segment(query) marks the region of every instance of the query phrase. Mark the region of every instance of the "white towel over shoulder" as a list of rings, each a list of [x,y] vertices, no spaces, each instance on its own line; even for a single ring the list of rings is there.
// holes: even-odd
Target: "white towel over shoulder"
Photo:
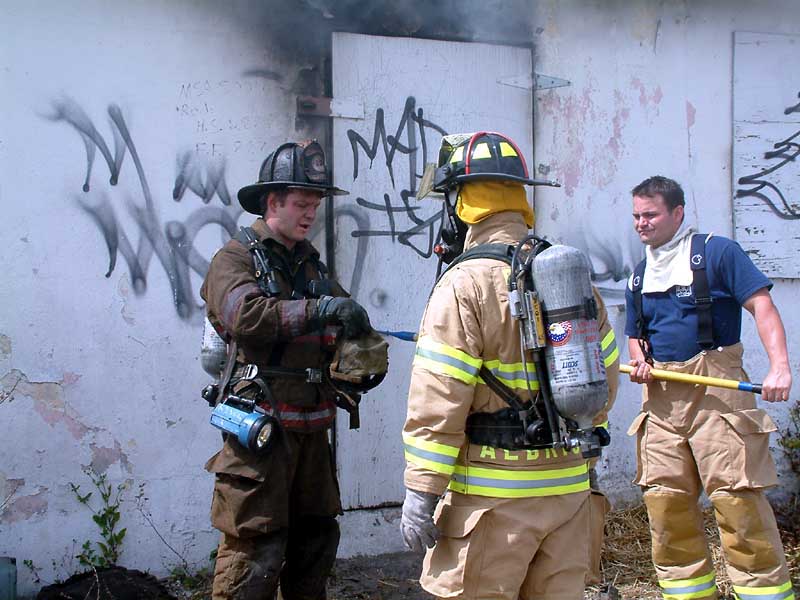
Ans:
[[[657,248],[646,247],[646,266],[642,286],[642,293],[665,292],[674,286],[691,286],[693,279],[690,263],[691,243],[692,235],[697,232],[694,227],[682,225],[670,241]]]

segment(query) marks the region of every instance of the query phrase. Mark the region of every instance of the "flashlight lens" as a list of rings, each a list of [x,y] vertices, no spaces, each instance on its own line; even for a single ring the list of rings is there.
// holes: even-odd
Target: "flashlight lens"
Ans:
[[[260,430],[257,436],[256,441],[257,448],[260,449],[264,448],[267,445],[271,438],[273,430],[273,425],[271,421],[267,421]]]

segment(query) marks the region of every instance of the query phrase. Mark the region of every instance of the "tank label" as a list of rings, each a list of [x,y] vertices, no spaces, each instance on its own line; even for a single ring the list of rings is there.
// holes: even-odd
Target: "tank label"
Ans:
[[[551,385],[557,386],[566,385],[581,385],[605,379],[605,371],[600,351],[599,334],[596,323],[592,320],[579,319],[574,321],[567,321],[551,324],[548,328],[548,339],[550,343],[545,350],[548,366]]]
[[[550,342],[554,346],[562,346],[568,343],[572,336],[572,323],[569,321],[559,322],[553,323],[548,327],[547,336]]]

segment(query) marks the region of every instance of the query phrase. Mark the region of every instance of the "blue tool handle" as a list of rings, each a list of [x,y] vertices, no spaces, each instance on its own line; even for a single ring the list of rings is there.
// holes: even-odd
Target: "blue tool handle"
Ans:
[[[762,391],[762,384],[746,382],[739,382],[738,389],[742,391],[750,392],[761,395]]]
[[[397,331],[376,330],[379,334],[391,336],[405,341],[416,342],[418,337],[416,332],[406,331]]]

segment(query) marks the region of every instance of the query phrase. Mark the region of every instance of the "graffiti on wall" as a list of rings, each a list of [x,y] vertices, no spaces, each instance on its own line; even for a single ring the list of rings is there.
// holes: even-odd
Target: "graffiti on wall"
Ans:
[[[182,219],[161,222],[159,201],[163,196],[152,191],[132,133],[119,106],[111,103],[107,109],[111,133],[110,140],[100,132],[82,106],[69,97],[53,101],[49,120],[66,124],[81,138],[85,151],[85,169],[81,191],[75,198],[81,208],[95,223],[106,245],[108,260],[105,276],[109,277],[117,270],[120,255],[128,270],[134,292],[142,296],[146,291],[151,267],[155,264],[167,275],[171,299],[180,318],[187,321],[203,313],[192,283],[192,273],[204,278],[209,262],[195,247],[196,236],[206,226],[217,227],[223,239],[234,235],[242,210],[234,199],[227,182],[224,156],[210,162],[201,157],[200,148],[176,155],[175,178],[171,193],[173,202],[182,202],[191,197],[203,203]],[[352,178],[354,182],[377,162],[385,168],[391,189],[380,194],[381,199],[357,196],[353,203],[334,202],[334,217],[337,231],[356,239],[355,262],[349,286],[351,293],[357,295],[361,285],[362,267],[369,250],[369,239],[382,238],[406,247],[421,258],[430,258],[439,239],[444,215],[442,207],[413,203],[424,165],[435,159],[439,137],[446,134],[445,129],[427,117],[414,97],[408,97],[393,134],[387,132],[384,108],[377,108],[370,140],[353,129],[346,130],[353,160]],[[630,272],[621,248],[598,244],[594,238],[585,236],[572,242],[592,257],[594,281],[613,289],[616,282],[624,281]],[[137,201],[130,195],[120,202],[110,194],[110,188],[118,185],[122,168],[133,168],[135,175]],[[108,184],[92,184],[98,164],[108,170]],[[319,218],[309,236],[315,239],[322,234],[323,221]],[[122,219],[119,210],[125,211],[131,219]],[[431,138],[435,138],[436,147],[431,148]]]
[[[734,107],[733,164],[732,180],[733,198],[734,236],[756,265],[769,277],[800,278],[800,233],[797,225],[800,220],[800,181],[798,174],[800,147],[800,74],[783,66],[794,62],[800,36],[743,32],[735,33],[733,103]]]
[[[740,177],[737,182],[741,187],[736,190],[736,198],[754,197],[761,200],[778,218],[786,220],[800,219],[800,202],[791,203],[789,199],[790,191],[786,189],[786,185],[777,184],[773,182],[773,178],[780,174],[780,171],[796,165],[795,159],[800,155],[800,145],[796,140],[800,135],[800,128],[791,135],[774,144],[771,150],[764,152],[763,157],[770,165],[754,173]],[[800,102],[784,109],[783,115],[800,114]]]
[[[442,208],[427,216],[419,216],[428,207],[411,205],[410,199],[416,197],[418,180],[422,177],[421,171],[428,162],[430,133],[435,131],[437,138],[447,134],[443,127],[425,118],[423,108],[417,106],[415,97],[407,97],[394,135],[387,134],[383,107],[376,110],[371,143],[351,128],[347,132],[353,159],[353,181],[358,179],[361,167],[360,152],[364,153],[369,160],[370,169],[381,150],[392,189],[390,193],[383,193],[382,203],[357,197],[355,201],[358,206],[384,215],[385,226],[375,228],[371,227],[368,212],[362,220],[362,224],[351,232],[352,237],[362,239],[382,237],[408,247],[421,257],[428,258],[432,255],[434,245],[438,239],[443,213]],[[405,163],[408,176],[408,186],[396,191],[396,161],[400,164]],[[360,265],[366,251],[366,244],[359,244],[355,268],[360,271]],[[392,196],[399,193],[399,203],[393,202]]]
[[[91,217],[103,236],[108,253],[108,267],[104,276],[110,277],[117,267],[117,259],[120,254],[127,265],[133,289],[137,295],[145,294],[151,263],[154,257],[167,276],[174,305],[180,318],[187,320],[203,309],[195,299],[190,276],[192,272],[204,277],[209,263],[194,247],[194,240],[201,229],[209,224],[220,227],[230,236],[235,234],[237,220],[242,210],[232,202],[225,178],[225,164],[222,160],[207,166],[196,153],[186,152],[177,156],[176,175],[172,196],[174,201],[181,202],[189,191],[204,203],[182,221],[172,220],[161,224],[158,202],[151,189],[131,132],[119,106],[112,104],[107,109],[113,140],[111,146],[81,106],[69,97],[52,102],[52,113],[47,117],[52,121],[65,123],[79,135],[84,145],[86,156],[85,178],[82,187],[83,195],[76,196],[79,205]],[[135,246],[117,214],[119,208],[111,199],[106,188],[91,194],[91,181],[98,151],[109,172],[109,186],[116,186],[127,155],[135,168],[141,200],[127,199],[124,206],[135,224],[138,236]],[[221,206],[210,204],[216,198]]]

